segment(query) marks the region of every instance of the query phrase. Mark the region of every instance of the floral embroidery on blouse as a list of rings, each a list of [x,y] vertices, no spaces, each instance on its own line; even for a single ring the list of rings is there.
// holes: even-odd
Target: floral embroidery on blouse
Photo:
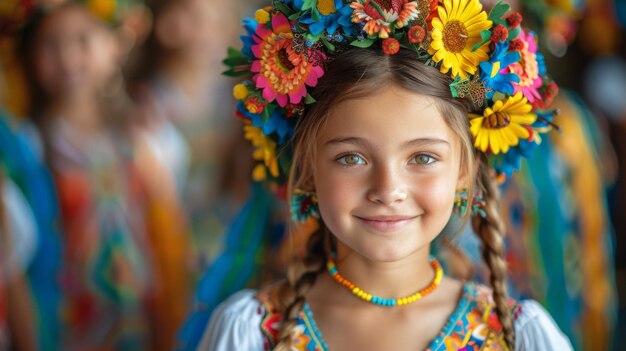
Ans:
[[[456,309],[441,332],[430,344],[426,351],[443,351],[450,350],[473,351],[495,351],[508,350],[503,338],[502,327],[495,312],[495,306],[488,288],[468,282],[464,287],[464,293]],[[316,324],[309,306],[305,304],[297,319],[297,324],[294,330],[292,351],[329,351]],[[256,297],[263,303],[259,311],[263,316],[260,327],[263,333],[265,342],[265,350],[272,350],[277,342],[282,314],[271,305],[263,294]],[[515,318],[520,312],[520,306],[513,300],[509,300],[509,305]]]

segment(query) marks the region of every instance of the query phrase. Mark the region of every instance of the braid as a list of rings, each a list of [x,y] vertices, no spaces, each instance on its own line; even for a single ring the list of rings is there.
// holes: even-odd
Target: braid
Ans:
[[[327,257],[325,248],[328,235],[327,230],[322,223],[319,228],[308,238],[307,245],[306,256],[301,260],[295,260],[288,265],[287,272],[287,280],[278,287],[278,300],[282,304],[283,316],[283,321],[280,328],[278,341],[275,350],[280,351],[287,351],[291,350],[291,337],[296,324],[299,313],[302,311],[305,301],[304,296],[312,287],[319,273],[324,270]]]
[[[515,338],[513,326],[512,315],[507,303],[508,295],[506,287],[506,273],[507,269],[504,257],[504,224],[498,213],[499,191],[497,184],[493,175],[489,173],[489,168],[484,160],[479,164],[478,185],[482,189],[485,202],[485,208],[486,218],[479,216],[474,216],[472,223],[475,231],[481,240],[482,244],[483,257],[490,271],[490,281],[493,291],[493,296],[496,306],[496,312],[502,326],[505,340],[510,350],[513,349],[515,344]]]

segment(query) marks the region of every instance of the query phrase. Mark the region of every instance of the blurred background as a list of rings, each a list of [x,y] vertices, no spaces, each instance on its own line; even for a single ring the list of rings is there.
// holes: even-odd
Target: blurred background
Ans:
[[[220,74],[227,68],[221,63],[229,46],[240,49],[241,21],[269,2],[249,0],[0,0],[0,350],[194,350],[216,304],[243,287],[256,287],[281,275],[291,238],[286,239],[285,208],[279,194],[249,180],[254,165],[248,141],[243,138],[241,121],[235,116],[232,88],[236,81]],[[507,221],[507,259],[511,272],[509,287],[514,298],[536,298],[547,308],[578,350],[620,350],[626,347],[626,71],[626,0],[517,0],[511,6],[525,17],[523,25],[536,30],[548,70],[559,85],[559,94],[550,108],[559,108],[558,129],[545,139],[532,159],[503,186],[502,209]],[[462,235],[453,242],[442,239],[440,251],[450,274],[481,276],[480,261],[472,235]]]

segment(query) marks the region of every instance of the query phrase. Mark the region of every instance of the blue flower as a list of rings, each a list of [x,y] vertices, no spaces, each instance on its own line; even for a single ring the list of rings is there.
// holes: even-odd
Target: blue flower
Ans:
[[[284,118],[279,109],[274,109],[265,121],[262,114],[253,114],[247,110],[241,101],[237,106],[238,111],[251,121],[253,126],[261,128],[263,133],[268,136],[275,132],[279,137],[278,143],[283,144],[286,140],[292,136],[294,127],[290,123],[288,119]]]
[[[480,76],[486,87],[493,88],[486,93],[487,98],[492,98],[495,91],[501,92],[505,94],[514,94],[514,89],[512,83],[519,83],[520,79],[517,75],[512,73],[508,74],[502,72],[502,70],[511,64],[518,62],[521,58],[519,51],[507,52],[509,45],[508,41],[506,42],[496,44],[496,47],[489,60],[484,62],[480,63],[480,67],[481,71]]]
[[[258,26],[258,23],[254,19],[250,18],[243,18],[243,25],[246,31],[246,35],[241,35],[240,38],[243,43],[242,53],[251,59],[256,59],[252,52],[251,47],[257,43],[254,40],[254,36]]]
[[[545,59],[542,53],[537,52],[536,55],[536,59],[538,66],[538,73],[541,75],[545,75],[547,72],[547,68],[545,63]]]
[[[522,157],[527,158],[531,157],[532,153],[538,146],[537,142],[522,139],[516,147],[510,148],[508,152],[506,153],[493,156],[492,163],[493,167],[500,173],[505,174],[507,178],[510,177],[513,172],[519,170],[521,166],[521,161]]]
[[[352,34],[354,30],[354,26],[351,20],[351,16],[353,11],[348,4],[346,4],[341,0],[293,0],[294,5],[297,9],[305,12],[299,20],[300,23],[308,25],[309,31],[313,36],[317,36],[325,32],[331,35],[340,27],[347,36]]]

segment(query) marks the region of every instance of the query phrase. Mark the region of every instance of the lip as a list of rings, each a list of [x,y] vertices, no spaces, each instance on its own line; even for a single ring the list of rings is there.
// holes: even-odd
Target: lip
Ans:
[[[418,216],[409,216],[398,215],[394,216],[371,216],[367,217],[359,216],[355,216],[357,219],[369,227],[377,231],[382,232],[393,232],[397,231],[413,222]]]

